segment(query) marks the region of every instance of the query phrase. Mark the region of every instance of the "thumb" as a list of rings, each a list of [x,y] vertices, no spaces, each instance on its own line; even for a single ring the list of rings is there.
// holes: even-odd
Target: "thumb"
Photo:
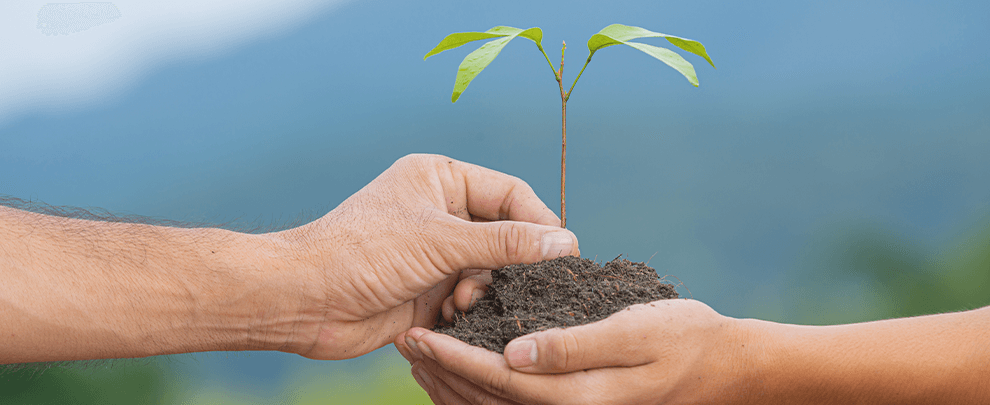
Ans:
[[[435,245],[444,250],[441,253],[455,270],[472,269],[495,269],[514,264],[538,262],[563,256],[580,254],[577,237],[571,231],[558,227],[515,221],[469,222],[458,219],[448,222],[439,230],[441,242]]]
[[[652,333],[647,330],[649,322],[636,321],[627,309],[604,320],[585,325],[563,329],[556,328],[523,336],[513,340],[505,347],[504,356],[510,367],[519,371],[530,373],[565,373],[605,367],[632,367],[649,363],[652,353],[649,349],[652,339]]]

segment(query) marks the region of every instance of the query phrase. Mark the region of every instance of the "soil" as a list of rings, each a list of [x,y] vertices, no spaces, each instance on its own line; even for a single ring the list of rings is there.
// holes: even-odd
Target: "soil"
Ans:
[[[453,324],[438,325],[434,331],[452,336],[470,344],[501,353],[508,342],[519,336],[556,327],[570,327],[598,321],[631,305],[679,297],[673,285],[662,282],[653,268],[646,265],[618,258],[603,265],[588,259],[567,256],[530,265],[514,265],[491,271],[493,280],[487,293],[466,313],[456,313]]]

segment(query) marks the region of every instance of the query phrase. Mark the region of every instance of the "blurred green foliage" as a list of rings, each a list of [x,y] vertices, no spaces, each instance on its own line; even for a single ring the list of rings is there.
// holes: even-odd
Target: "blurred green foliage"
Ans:
[[[990,305],[990,221],[980,221],[961,236],[939,248],[932,249],[893,232],[875,228],[847,231],[827,242],[811,260],[815,264],[797,280],[793,287],[796,313],[790,314],[788,321],[817,324],[845,323],[967,310]]]
[[[176,402],[187,405],[264,404],[307,405],[314,404],[390,404],[403,405],[432,404],[429,398],[410,375],[410,365],[391,348],[385,348],[368,355],[359,360],[350,360],[342,362],[307,362],[283,376],[277,395],[270,397],[264,397],[227,387],[211,385],[177,387],[185,391],[175,395]]]
[[[419,386],[411,376],[409,364],[393,350],[388,350],[389,355],[379,356],[375,358],[371,365],[364,370],[333,374],[317,373],[301,370],[298,378],[292,378],[295,382],[286,389],[288,397],[286,403],[297,405],[333,404],[394,404],[399,405],[432,404],[427,394]]]
[[[198,405],[249,404],[276,404],[295,405],[324,404],[383,404],[406,405],[431,404],[430,399],[410,375],[408,364],[392,350],[386,349],[364,362],[364,366],[335,366],[334,362],[315,362],[312,366],[300,368],[284,379],[287,383],[279,389],[280,394],[272,398],[259,396],[220,384],[216,381],[178,381],[175,371],[164,358],[147,360],[119,360],[82,363],[70,363],[48,367],[33,364],[15,371],[0,371],[0,404],[27,404],[36,405],[59,404],[95,405],[170,404]]]
[[[158,403],[166,396],[165,377],[165,368],[158,362],[150,360],[117,360],[75,364],[71,366],[59,366],[47,367],[39,365],[31,365],[15,370],[0,371],[0,403],[5,404],[135,404]]]
[[[846,269],[866,275],[881,298],[882,318],[903,317],[972,309],[990,304],[990,226],[945,250],[926,257],[906,244],[900,244],[882,235],[868,234],[853,242],[845,257]]]

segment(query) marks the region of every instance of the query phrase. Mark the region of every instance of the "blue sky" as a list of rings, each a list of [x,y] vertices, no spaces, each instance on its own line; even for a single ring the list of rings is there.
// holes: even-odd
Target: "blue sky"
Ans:
[[[0,195],[181,220],[275,224],[323,214],[408,152],[440,153],[516,175],[529,182],[550,207],[558,209],[559,95],[542,55],[526,40],[513,41],[454,104],[449,103],[454,74],[468,47],[422,60],[423,55],[450,32],[484,30],[496,25],[543,28],[546,51],[555,56],[562,40],[568,41],[566,76],[571,79],[587,54],[585,41],[602,27],[619,22],[704,42],[718,70],[691,54],[701,85],[695,89],[671,69],[628,47],[610,47],[597,54],[569,101],[568,224],[578,234],[584,255],[608,260],[622,253],[683,279],[693,294],[727,315],[786,319],[787,313],[766,305],[786,306],[783,280],[804,269],[801,258],[822,240],[856,227],[877,227],[933,248],[959,235],[990,212],[990,104],[988,4],[976,1],[690,2],[622,1],[409,2],[380,0],[321,3],[300,0],[277,3],[244,2],[234,11],[222,2],[113,2],[121,17],[73,34],[46,36],[36,25],[43,1],[0,6],[0,35],[14,40],[0,42]],[[291,364],[297,359],[275,354],[238,359],[208,357],[204,366],[222,375],[234,361],[267,370],[270,363]]]

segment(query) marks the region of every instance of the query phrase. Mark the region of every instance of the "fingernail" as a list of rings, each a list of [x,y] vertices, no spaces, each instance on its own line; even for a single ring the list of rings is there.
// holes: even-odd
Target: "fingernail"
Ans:
[[[514,368],[518,368],[527,367],[536,364],[538,353],[537,347],[534,340],[529,339],[511,341],[505,348],[505,357],[508,364]]]
[[[419,353],[420,349],[419,349],[415,340],[408,336],[405,339],[406,344],[413,352],[410,354],[414,357],[419,357]]]
[[[469,303],[469,307],[473,307],[475,303],[483,297],[485,293],[481,290],[475,289],[476,290],[472,291],[470,305]]]
[[[414,378],[421,387],[428,392],[433,392],[434,388],[433,380],[423,368],[418,368],[413,374]]]
[[[420,342],[418,345],[421,352],[431,359],[435,361],[437,359],[436,358],[431,349],[425,342]]]
[[[572,249],[573,241],[570,233],[566,231],[556,231],[543,234],[541,241],[541,247],[542,257],[547,260],[570,254]]]

